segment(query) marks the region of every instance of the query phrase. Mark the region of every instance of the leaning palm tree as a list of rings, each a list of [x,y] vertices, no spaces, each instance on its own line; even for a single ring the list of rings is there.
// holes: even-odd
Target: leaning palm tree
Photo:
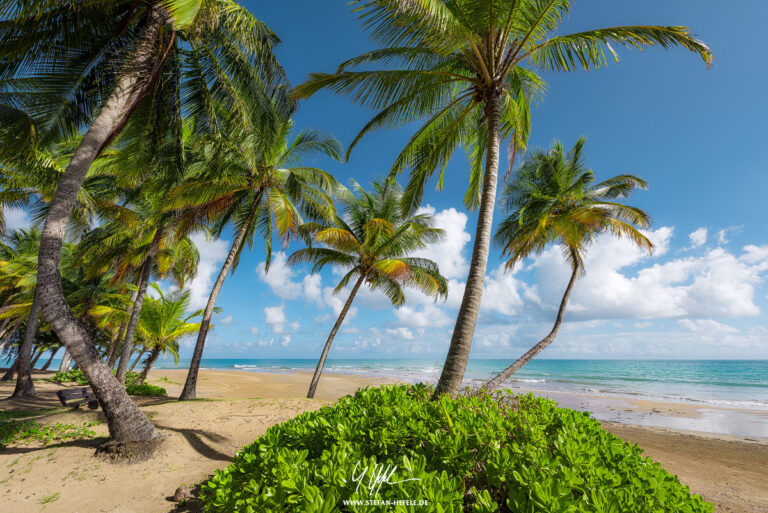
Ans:
[[[434,395],[458,393],[466,367],[481,301],[491,236],[502,140],[509,140],[510,160],[526,146],[530,124],[530,103],[546,86],[538,71],[571,71],[606,67],[609,56],[619,59],[611,44],[638,48],[657,45],[667,48],[679,45],[701,56],[708,65],[712,58],[708,46],[692,37],[686,27],[628,26],[606,28],[564,35],[558,27],[570,10],[571,0],[357,0],[357,9],[374,39],[384,46],[343,63],[334,74],[316,73],[296,90],[296,97],[305,98],[324,88],[350,95],[354,101],[379,111],[350,145],[350,151],[363,135],[379,128],[394,128],[425,118],[425,124],[413,135],[391,168],[392,176],[410,168],[410,180],[405,191],[403,208],[408,212],[418,206],[427,182],[437,169],[441,170],[437,188],[442,188],[444,170],[458,145],[464,147],[470,158],[469,184],[464,203],[470,208],[480,208],[469,274],[445,363]],[[374,69],[382,64],[390,66],[384,69]]]
[[[152,285],[158,297],[148,297],[146,303],[142,309],[139,325],[139,333],[144,341],[144,345],[149,349],[149,355],[146,360],[144,368],[140,376],[134,383],[141,384],[146,378],[150,370],[162,353],[169,353],[173,355],[175,361],[178,362],[179,341],[182,337],[192,334],[200,329],[200,323],[188,322],[193,318],[203,315],[202,309],[187,314],[190,298],[190,291],[181,290],[166,296],[157,284]]]
[[[551,151],[537,151],[521,166],[514,181],[506,186],[503,194],[506,206],[511,213],[498,227],[495,240],[503,249],[503,255],[508,255],[507,270],[531,254],[540,253],[551,244],[559,244],[565,259],[571,268],[571,276],[562,298],[552,330],[520,358],[483,386],[491,389],[499,386],[554,341],[561,326],[569,299],[576,281],[584,270],[584,253],[597,236],[605,234],[629,239],[634,244],[651,252],[654,244],[638,229],[648,227],[650,219],[647,213],[640,209],[620,203],[617,199],[628,198],[635,189],[646,189],[647,183],[634,175],[619,175],[596,184],[593,171],[586,168],[583,156],[585,139],[581,138],[567,154],[558,141]]]
[[[442,238],[443,231],[432,226],[433,220],[427,213],[403,216],[399,207],[403,191],[393,179],[383,184],[374,184],[375,191],[370,193],[357,186],[358,197],[348,195],[344,202],[344,211],[342,215],[337,214],[331,223],[308,223],[301,228],[309,247],[297,251],[290,256],[288,261],[291,265],[306,262],[314,263],[313,272],[320,270],[326,265],[332,264],[348,270],[333,291],[338,293],[354,280],[350,293],[326,341],[310,385],[307,397],[313,398],[329,351],[334,338],[344,320],[359,289],[365,283],[373,290],[381,290],[397,308],[405,302],[405,296],[402,287],[412,287],[436,298],[447,297],[447,281],[440,273],[437,264],[430,260],[407,256]],[[323,247],[312,247],[312,242],[320,243]]]
[[[271,260],[273,228],[286,243],[302,222],[302,213],[312,219],[330,216],[334,212],[333,195],[340,186],[330,174],[305,164],[306,160],[320,155],[336,159],[341,157],[341,145],[336,139],[313,130],[303,130],[290,139],[292,123],[287,120],[281,123],[276,132],[234,129],[224,138],[217,138],[200,145],[197,166],[194,162],[190,167],[201,171],[170,192],[166,207],[178,211],[183,232],[209,221],[214,221],[213,234],[219,236],[231,221],[237,230],[230,249],[210,293],[180,400],[195,399],[198,373],[207,335],[217,299],[227,274],[236,269],[242,249],[247,246],[252,248],[258,234],[264,239],[267,271]]]
[[[88,127],[56,189],[46,217],[40,248],[38,290],[42,313],[87,377],[105,413],[113,444],[105,446],[105,450],[119,449],[122,443],[152,441],[159,436],[154,426],[130,399],[90,342],[89,333],[78,324],[62,295],[59,271],[60,251],[68,222],[80,188],[92,163],[123,129],[145,100],[151,101],[154,92],[166,85],[181,85],[183,72],[203,78],[189,81],[215,96],[231,98],[230,110],[246,113],[261,99],[261,85],[266,81],[281,81],[285,78],[271,51],[277,39],[269,29],[233,0],[152,0],[140,3],[132,0],[51,2],[47,0],[33,0],[24,2],[4,2],[0,8],[0,38],[4,43],[0,59],[0,81],[12,86],[0,92],[0,103],[16,107],[41,120],[40,141],[52,140]],[[192,94],[184,107],[193,110],[198,106],[193,99],[212,95]],[[178,94],[167,104],[179,112],[183,105]]]

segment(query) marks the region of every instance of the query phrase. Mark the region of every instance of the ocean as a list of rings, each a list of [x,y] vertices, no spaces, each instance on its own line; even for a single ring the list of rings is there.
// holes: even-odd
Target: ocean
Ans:
[[[768,360],[565,360],[539,359],[531,362],[505,384],[507,388],[533,390],[555,393],[568,393],[697,404],[704,406],[710,406],[756,410],[768,410]],[[421,382],[436,383],[443,362],[436,359],[328,359],[323,372],[376,377],[388,377],[414,383]],[[256,372],[272,372],[313,371],[317,362],[315,359],[203,359],[201,367],[211,369],[227,369]],[[477,386],[510,364],[513,360],[493,359],[470,359],[465,376],[465,384]],[[189,362],[182,360],[177,367],[169,358],[157,362],[156,368],[185,368]]]

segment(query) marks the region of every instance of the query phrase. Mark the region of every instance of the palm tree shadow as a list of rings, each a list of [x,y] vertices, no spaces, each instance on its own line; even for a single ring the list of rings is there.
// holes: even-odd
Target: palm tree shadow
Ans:
[[[213,432],[197,429],[183,429],[157,425],[157,428],[176,432],[181,434],[186,439],[190,446],[194,448],[197,452],[206,458],[213,460],[231,462],[232,456],[221,452],[215,449],[203,440],[204,437],[213,442],[222,442],[228,440],[226,437]]]
[[[96,449],[109,440],[107,437],[99,437],[91,439],[76,439],[58,443],[39,446],[18,446],[8,447],[0,450],[0,454],[5,455],[11,455],[24,454],[58,448],[73,447],[77,447],[91,449]]]

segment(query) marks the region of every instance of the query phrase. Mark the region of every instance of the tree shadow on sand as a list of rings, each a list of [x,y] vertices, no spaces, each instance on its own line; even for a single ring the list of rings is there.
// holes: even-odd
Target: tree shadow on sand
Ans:
[[[174,428],[157,424],[155,425],[159,429],[167,430],[179,433],[186,439],[190,446],[196,450],[201,455],[207,459],[230,462],[233,456],[221,452],[214,448],[202,439],[205,438],[212,442],[217,443],[223,442],[228,440],[228,438],[214,432],[198,429],[192,429]]]

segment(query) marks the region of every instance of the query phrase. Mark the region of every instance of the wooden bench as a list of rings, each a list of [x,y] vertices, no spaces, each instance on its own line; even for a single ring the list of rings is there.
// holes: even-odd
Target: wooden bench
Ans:
[[[99,405],[98,401],[92,391],[86,387],[81,388],[65,389],[57,391],[57,395],[62,405],[66,407],[72,407],[77,410],[83,404],[87,403],[90,409],[98,409]]]

